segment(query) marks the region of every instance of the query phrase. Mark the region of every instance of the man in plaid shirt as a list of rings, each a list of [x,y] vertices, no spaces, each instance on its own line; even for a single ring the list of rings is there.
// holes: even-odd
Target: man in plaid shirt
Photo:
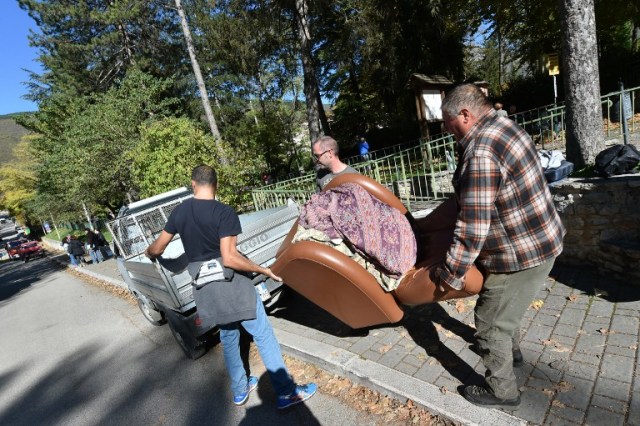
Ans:
[[[459,161],[453,180],[458,210],[454,238],[443,263],[436,268],[432,278],[441,288],[463,289],[465,274],[474,263],[485,274],[485,282],[475,308],[476,337],[479,351],[486,369],[486,386],[464,386],[463,396],[476,405],[513,409],[520,405],[520,396],[513,367],[523,365],[523,359],[519,347],[519,327],[525,312],[542,286],[562,248],[562,240],[566,232],[556,211],[533,143],[529,135],[512,120],[498,116],[487,99],[476,85],[466,84],[457,87],[447,94],[442,105],[443,117],[446,128],[456,138]]]

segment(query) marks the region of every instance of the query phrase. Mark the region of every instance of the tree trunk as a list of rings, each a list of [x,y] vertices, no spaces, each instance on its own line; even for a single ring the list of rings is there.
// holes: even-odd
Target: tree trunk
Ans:
[[[308,21],[308,11],[307,0],[296,0],[296,16],[297,20],[304,79],[304,86],[303,90],[305,95],[308,125],[311,142],[324,135],[323,129],[321,127],[320,114],[318,104],[318,99],[320,98],[312,55],[310,31]]]
[[[594,0],[559,0],[562,29],[562,71],[564,82],[567,111],[566,116],[566,123],[567,159],[575,164],[578,169],[595,162],[595,157],[604,147],[603,120],[600,93]]]
[[[199,91],[206,117],[212,134],[215,140],[217,150],[221,162],[225,163],[227,162],[222,147],[219,142],[221,140],[221,136],[217,126],[215,118],[212,111],[208,97],[208,94],[200,68],[197,61],[192,39],[187,20],[180,0],[175,0],[176,7],[181,20],[181,23],[194,74],[196,78]]]

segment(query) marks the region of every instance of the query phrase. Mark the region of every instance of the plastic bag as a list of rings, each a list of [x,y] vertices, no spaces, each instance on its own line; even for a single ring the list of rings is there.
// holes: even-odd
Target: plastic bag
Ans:
[[[634,169],[640,162],[640,153],[634,145],[625,145],[617,144],[603,150],[596,156],[594,172],[607,177],[629,173],[634,173]]]

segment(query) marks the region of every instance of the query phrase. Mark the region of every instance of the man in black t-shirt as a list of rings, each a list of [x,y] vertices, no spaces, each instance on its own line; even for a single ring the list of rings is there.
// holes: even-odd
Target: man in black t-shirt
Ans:
[[[249,277],[243,273],[250,272],[259,273],[278,281],[283,281],[269,269],[259,266],[237,251],[237,237],[242,231],[238,216],[232,208],[216,200],[217,176],[214,169],[206,165],[200,165],[193,170],[191,182],[195,197],[185,201],[174,209],[158,239],[148,247],[145,253],[152,260],[162,254],[176,233],[180,235],[190,266],[190,271],[193,277],[202,263],[215,259],[235,272],[231,280],[210,282],[192,289],[199,316],[202,320],[217,323],[220,329],[220,337],[223,347],[226,367],[231,380],[231,388],[234,395],[234,404],[243,405],[247,400],[250,392],[257,387],[258,377],[248,376],[240,355],[240,325],[252,335],[270,377],[271,382],[278,397],[277,408],[284,409],[310,398],[317,390],[316,384],[296,385],[286,370],[279,346],[261,301]]]

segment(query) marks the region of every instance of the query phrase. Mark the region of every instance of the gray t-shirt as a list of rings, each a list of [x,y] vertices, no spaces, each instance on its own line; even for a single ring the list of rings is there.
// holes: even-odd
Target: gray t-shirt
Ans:
[[[317,183],[318,191],[320,191],[334,178],[339,175],[349,173],[360,173],[349,165],[345,169],[339,172],[335,173],[330,172],[328,169],[322,169],[318,170],[317,175]]]

